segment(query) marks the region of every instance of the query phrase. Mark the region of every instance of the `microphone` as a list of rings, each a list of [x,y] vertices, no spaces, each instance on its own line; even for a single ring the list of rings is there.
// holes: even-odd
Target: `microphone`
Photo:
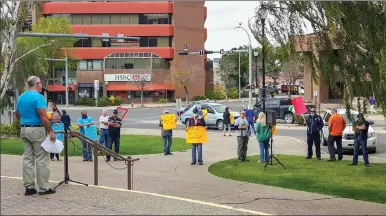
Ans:
[[[51,92],[51,91],[43,87],[42,90],[42,92],[47,92],[47,93]]]

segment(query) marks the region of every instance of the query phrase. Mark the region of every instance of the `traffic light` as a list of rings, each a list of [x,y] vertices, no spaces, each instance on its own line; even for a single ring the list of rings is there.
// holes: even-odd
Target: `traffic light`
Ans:
[[[62,78],[62,85],[65,86],[66,86],[66,80],[64,75]]]

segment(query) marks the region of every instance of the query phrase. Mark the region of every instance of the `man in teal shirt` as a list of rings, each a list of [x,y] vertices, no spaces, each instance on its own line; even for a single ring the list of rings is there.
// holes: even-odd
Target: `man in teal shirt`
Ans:
[[[80,129],[80,133],[84,135],[85,135],[85,127],[90,127],[88,126],[93,125],[93,121],[92,117],[88,117],[87,114],[87,110],[86,112],[85,110],[81,112],[81,116],[77,121],[77,123]],[[82,141],[82,147],[83,161],[92,161],[92,145],[88,144],[87,143]]]
[[[35,194],[38,192],[35,188],[35,173],[38,186],[39,186],[39,195],[53,194],[56,191],[49,187],[49,173],[50,175],[49,163],[50,159],[49,154],[41,145],[46,138],[48,133],[51,141],[55,143],[56,136],[51,127],[46,111],[46,102],[44,98],[40,93],[42,90],[42,83],[39,77],[35,76],[32,76],[27,79],[28,90],[22,94],[20,96],[17,101],[15,117],[20,121],[21,130],[20,135],[24,144],[23,165],[23,178],[24,186],[26,189],[25,194],[26,196]]]

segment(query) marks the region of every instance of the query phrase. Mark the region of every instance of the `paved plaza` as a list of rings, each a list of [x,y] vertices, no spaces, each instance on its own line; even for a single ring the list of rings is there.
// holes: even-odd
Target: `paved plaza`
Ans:
[[[211,175],[208,171],[208,166],[215,162],[236,157],[236,137],[224,137],[221,133],[209,132],[208,141],[203,148],[204,166],[190,166],[191,155],[190,150],[183,152],[176,152],[171,157],[160,154],[137,156],[141,159],[134,164],[134,190],[197,200],[251,210],[261,213],[295,215],[303,214],[324,215],[328,214],[343,215],[386,215],[386,205],[336,197],[275,187],[228,180]],[[114,169],[100,158],[99,163],[99,185],[117,188],[127,188],[127,171]],[[93,184],[93,164],[81,161],[81,157],[70,157],[69,168],[70,176],[73,180]],[[302,141],[288,137],[275,136],[274,149],[276,154],[305,155],[306,147]],[[1,171],[3,176],[12,176],[21,177],[22,171],[22,156],[1,155]],[[60,182],[63,178],[63,162],[51,162],[51,180]],[[159,135],[159,130],[143,129],[122,129],[122,133],[129,134]],[[251,139],[249,146],[248,155],[258,155],[258,145],[256,139]],[[124,162],[110,162],[113,167],[120,168],[125,167]],[[174,131],[174,137],[184,137],[183,131]],[[386,162],[386,158],[371,158],[375,162]],[[58,194],[66,193],[67,188],[59,188]],[[19,187],[13,194],[23,193],[23,188]],[[88,190],[89,188],[80,185],[80,190]],[[325,152],[322,157],[327,158]],[[85,194],[84,199],[89,199]]]

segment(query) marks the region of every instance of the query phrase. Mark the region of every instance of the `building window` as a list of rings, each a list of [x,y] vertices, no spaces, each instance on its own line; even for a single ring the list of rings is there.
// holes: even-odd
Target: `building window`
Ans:
[[[171,24],[171,15],[169,14],[139,14],[139,24]]]
[[[157,40],[157,47],[169,47],[169,37],[158,37]]]
[[[72,16],[71,14],[71,24],[80,25],[84,24],[83,23],[82,19],[82,15],[77,15],[73,14]]]
[[[149,58],[137,58],[139,59],[134,59],[134,69],[149,69],[153,68],[151,66],[151,59]]]
[[[111,15],[110,20],[111,18],[111,24],[121,24],[121,16],[117,15]]]
[[[101,24],[111,24],[110,15],[101,15]]]
[[[118,58],[116,59],[115,60],[115,69],[124,69],[125,67],[125,63],[123,58]]]
[[[152,38],[150,38],[148,39],[149,43],[148,41],[148,47],[157,47],[158,42],[157,44],[158,41],[156,37]]]
[[[102,16],[100,15],[91,15],[91,21],[93,25],[102,24]]]
[[[80,60],[78,63],[78,70],[102,70],[103,66],[103,61],[101,60]]]
[[[106,59],[105,62],[105,68],[108,69],[115,69],[115,59],[109,58],[110,59]]]
[[[91,25],[92,24],[91,15],[82,15],[82,20],[83,20],[82,24],[85,25]]]
[[[169,69],[170,65],[169,61],[165,59],[158,58],[154,58],[153,61],[153,69]]]
[[[96,38],[92,38],[91,41],[92,47],[102,47],[102,39]]]
[[[73,47],[92,47],[91,38],[86,38],[88,39],[80,39],[73,44]]]

